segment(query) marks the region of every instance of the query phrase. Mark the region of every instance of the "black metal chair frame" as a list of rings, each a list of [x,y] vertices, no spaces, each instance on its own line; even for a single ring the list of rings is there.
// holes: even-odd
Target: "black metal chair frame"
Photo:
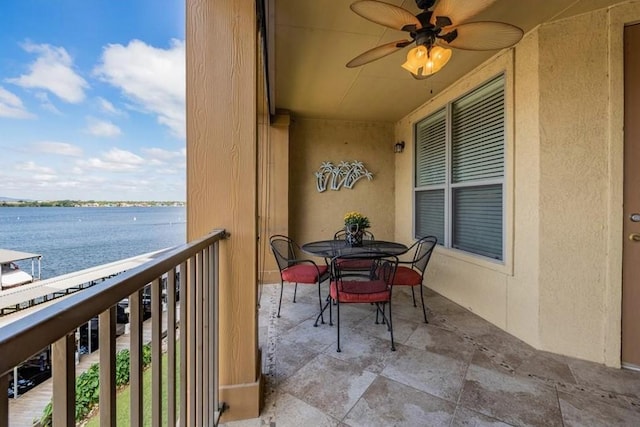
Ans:
[[[330,267],[330,290],[335,282],[336,295],[337,299],[333,300],[330,293],[324,306],[316,319],[315,326],[322,317],[324,311],[329,307],[329,325],[333,326],[332,305],[336,304],[337,320],[337,352],[341,352],[340,341],[340,305],[341,301],[340,297],[341,291],[337,283],[348,277],[352,279],[353,275],[348,272],[343,272],[340,267],[340,260],[364,259],[371,260],[371,267],[367,280],[350,280],[353,282],[365,282],[368,280],[382,280],[386,283],[389,294],[388,300],[375,302],[365,301],[360,302],[344,301],[341,302],[350,304],[357,303],[369,303],[375,305],[376,309],[376,324],[386,324],[391,338],[391,349],[395,352],[395,346],[392,321],[391,300],[394,275],[398,264],[398,257],[379,253],[367,253],[358,255],[340,256],[335,257],[331,260]],[[389,311],[387,316],[386,312],[386,308],[387,304]],[[381,317],[382,321],[378,321]]]
[[[425,323],[428,323],[423,293],[424,281],[424,274],[434,249],[437,244],[437,236],[426,236],[417,240],[414,244],[410,246],[406,253],[408,253],[415,248],[413,259],[410,261],[399,261],[398,265],[405,265],[414,270],[419,271],[422,278],[420,286],[420,295]],[[417,307],[414,290],[414,286],[411,286],[412,297],[413,301],[413,306]]]
[[[343,240],[347,237],[346,236],[347,233],[345,228],[339,230],[334,233],[334,240]],[[370,240],[375,240],[374,234],[365,229],[362,230],[363,234],[363,239]]]
[[[349,271],[351,275],[367,275],[369,268],[369,266],[363,268],[361,267],[354,267],[352,262],[350,268],[344,268],[343,272]],[[340,229],[334,233],[334,240],[345,240],[346,234],[347,234],[346,229]],[[372,241],[375,240],[374,234],[366,230],[363,230],[363,239]],[[330,257],[329,259],[325,258],[325,262],[329,265],[331,261]],[[348,260],[344,259],[344,261],[347,261],[347,267],[349,264]]]
[[[324,324],[323,311],[323,307],[321,291],[321,283],[329,277],[329,273],[321,274],[317,264],[313,260],[309,259],[297,258],[300,251],[300,247],[294,240],[287,236],[283,235],[274,235],[270,237],[270,245],[279,269],[281,285],[277,317],[280,318],[280,313],[282,301],[284,284],[283,271],[287,268],[296,265],[308,264],[315,266],[317,273],[318,296],[319,300],[320,313],[318,317]],[[294,304],[296,300],[298,282],[295,282],[293,301]],[[286,257],[282,252],[286,245]]]

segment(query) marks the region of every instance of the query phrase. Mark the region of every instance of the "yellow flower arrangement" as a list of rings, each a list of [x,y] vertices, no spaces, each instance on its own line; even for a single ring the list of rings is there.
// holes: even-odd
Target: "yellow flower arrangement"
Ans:
[[[362,230],[370,227],[370,222],[368,218],[360,213],[355,211],[345,213],[344,220],[345,226],[357,225],[359,230]]]

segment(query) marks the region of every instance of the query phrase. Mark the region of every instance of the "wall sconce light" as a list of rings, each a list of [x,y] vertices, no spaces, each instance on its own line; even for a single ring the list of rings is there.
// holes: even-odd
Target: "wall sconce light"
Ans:
[[[397,153],[402,153],[404,149],[405,145],[405,142],[403,141],[399,141],[401,142],[397,142],[394,146],[394,152]]]

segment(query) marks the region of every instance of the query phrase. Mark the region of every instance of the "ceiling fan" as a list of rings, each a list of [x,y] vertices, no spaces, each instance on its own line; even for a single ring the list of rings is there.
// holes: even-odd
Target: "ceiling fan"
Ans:
[[[492,4],[496,0],[415,0],[417,5],[423,11],[415,15],[403,8],[376,0],[355,1],[350,7],[356,14],[375,23],[394,29],[408,32],[411,38],[396,41],[378,46],[359,55],[345,65],[350,68],[358,67],[386,56],[415,43],[415,47],[408,52],[406,62],[401,66],[410,72],[415,79],[424,79],[439,71],[449,61],[452,52],[448,47],[466,50],[497,50],[515,45],[523,37],[523,30],[516,26],[502,22],[489,21],[465,22]]]

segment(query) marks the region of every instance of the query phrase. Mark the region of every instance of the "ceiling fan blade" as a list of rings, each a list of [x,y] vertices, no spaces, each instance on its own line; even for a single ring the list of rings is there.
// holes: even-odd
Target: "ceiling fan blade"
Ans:
[[[353,59],[346,64],[347,68],[352,68],[360,66],[376,60],[391,54],[403,48],[412,43],[410,40],[400,40],[397,41],[378,46],[363,53]]]
[[[439,17],[448,17],[455,26],[463,23],[480,12],[488,7],[496,1],[494,0],[476,0],[472,1],[464,0],[439,0],[433,10],[431,21],[433,24],[437,24],[436,19]]]
[[[393,29],[402,30],[406,27],[412,30],[423,28],[419,20],[412,14],[408,11],[397,6],[382,2],[373,0],[364,0],[352,3],[350,7],[355,13],[368,20]]]
[[[513,25],[500,22],[481,21],[450,27],[446,29],[447,33],[438,36],[438,44],[442,46],[466,50],[473,50],[477,51],[490,50],[498,50],[512,46],[519,42],[523,35],[523,30]]]

